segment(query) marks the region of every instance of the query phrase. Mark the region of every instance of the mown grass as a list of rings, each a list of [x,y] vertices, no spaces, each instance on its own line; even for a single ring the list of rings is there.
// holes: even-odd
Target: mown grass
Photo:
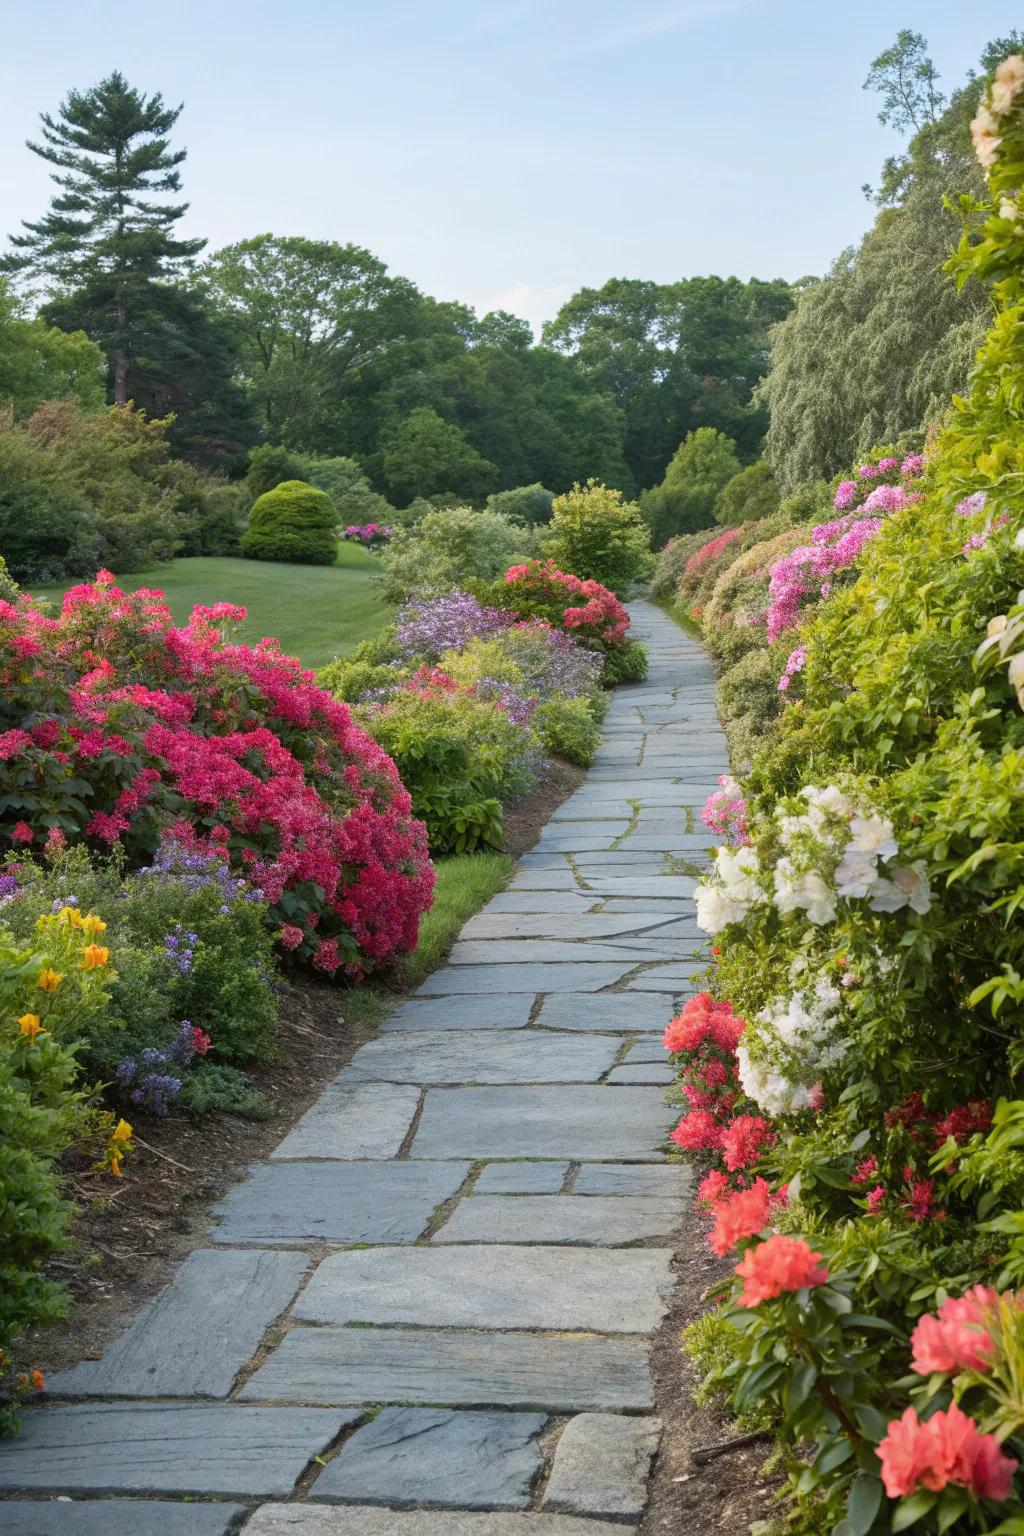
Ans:
[[[316,668],[350,651],[363,639],[374,635],[389,619],[392,611],[382,600],[373,578],[377,560],[357,545],[339,541],[337,560],[333,568],[219,557],[180,558],[146,572],[118,575],[118,583],[127,590],[150,586],[164,591],[176,622],[185,623],[195,605],[227,600],[246,606],[249,614],[238,635],[249,644],[267,636],[277,637],[285,654],[298,656],[307,667]],[[59,602],[68,585],[34,589],[35,595]]]
[[[511,869],[512,860],[509,855],[495,852],[458,855],[436,861],[437,881],[434,904],[422,921],[417,949],[404,961],[402,980],[407,987],[415,987],[440,965],[465,922],[502,887]]]

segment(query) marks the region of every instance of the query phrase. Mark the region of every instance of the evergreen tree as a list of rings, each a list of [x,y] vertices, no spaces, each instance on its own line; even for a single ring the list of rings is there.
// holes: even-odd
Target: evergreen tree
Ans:
[[[8,270],[25,272],[41,280],[59,300],[72,300],[78,322],[107,353],[113,402],[124,406],[130,394],[130,371],[134,361],[160,359],[167,349],[167,286],[175,282],[206,241],[177,239],[174,228],[189,204],[163,201],[163,195],[179,193],[185,150],[171,150],[168,137],[182,109],[166,107],[159,93],[146,98],[116,71],[87,92],[70,91],[56,117],[43,113],[41,142],[29,141],[28,148],[58,169],[53,178],[61,190],[39,222],[23,224],[26,233],[12,237],[13,252],[3,263]]]

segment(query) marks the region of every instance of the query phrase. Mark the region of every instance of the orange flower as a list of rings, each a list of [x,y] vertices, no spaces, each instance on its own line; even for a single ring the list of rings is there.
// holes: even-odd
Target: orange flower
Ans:
[[[103,967],[109,962],[109,949],[93,943],[86,946],[82,954],[81,965],[82,970],[90,970]]]
[[[41,972],[36,985],[45,992],[54,993],[64,978],[63,973],[59,973],[48,967]]]
[[[18,1020],[21,1036],[27,1038],[30,1045],[34,1045],[36,1037],[42,1030],[40,1015],[26,1012]]]
[[[723,1199],[714,1208],[715,1223],[709,1241],[716,1254],[722,1257],[742,1239],[755,1236],[768,1224],[770,1205],[770,1190],[764,1178],[757,1178],[750,1187]]]
[[[776,1234],[748,1251],[734,1272],[745,1282],[739,1303],[746,1307],[754,1307],[783,1293],[822,1284],[828,1280],[828,1269],[817,1267],[822,1256],[802,1240]]]
[[[43,1392],[45,1385],[45,1380],[42,1372],[35,1368],[31,1373],[31,1379],[34,1389],[39,1392]]]
[[[79,922],[83,931],[91,935],[97,935],[106,931],[107,925],[98,915],[91,913]]]
[[[122,1178],[121,1157],[119,1154],[111,1154],[109,1161],[109,1171],[115,1177]]]

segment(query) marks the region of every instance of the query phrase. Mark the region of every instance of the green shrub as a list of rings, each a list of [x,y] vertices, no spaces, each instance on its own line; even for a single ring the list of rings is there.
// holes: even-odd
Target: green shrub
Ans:
[[[772,470],[767,461],[762,460],[741,470],[727,481],[714,502],[714,516],[717,523],[723,526],[737,526],[769,517],[779,509],[780,492]]]
[[[637,504],[625,501],[622,493],[591,479],[584,485],[575,484],[571,491],[555,499],[549,532],[543,541],[543,552],[560,569],[583,580],[596,580],[622,598],[631,588],[649,576],[653,563],[650,553],[650,538]]]
[[[89,574],[97,562],[98,540],[89,504],[70,476],[19,427],[0,428],[0,547],[10,574],[20,582],[57,582],[66,577]]]
[[[61,1188],[59,1160],[70,1147],[97,1147],[109,1134],[113,1118],[90,1110],[88,1096],[78,1089],[79,1068],[73,1042],[79,1014],[94,1015],[103,1008],[107,993],[105,967],[82,969],[89,936],[50,914],[28,944],[19,943],[9,932],[0,930],[0,1220],[0,1435],[16,1431],[18,1401],[32,1386],[11,1376],[7,1352],[12,1341],[25,1332],[66,1315],[66,1291],[44,1272],[49,1258],[68,1247],[72,1209]],[[114,1173],[120,1168],[112,1155],[107,1162]]]
[[[551,522],[555,496],[538,482],[530,485],[517,487],[491,494],[487,499],[487,510],[497,513],[508,518],[513,522],[529,527],[536,527]]]
[[[253,501],[284,482],[304,479],[305,464],[299,457],[283,446],[264,444],[252,449],[246,481],[249,494]]]
[[[322,565],[335,563],[337,548],[334,530],[337,519],[333,502],[326,493],[297,479],[283,482],[260,496],[251,508],[249,525],[240,541],[241,553],[248,558]]]
[[[491,582],[503,575],[510,565],[531,555],[534,543],[533,533],[494,512],[479,512],[463,507],[430,511],[411,527],[399,527],[379,557],[379,574],[386,601],[400,603],[413,593],[439,595],[455,589],[464,589],[474,581]]]
[[[146,1049],[168,1047],[184,1018],[210,1036],[212,1059],[241,1062],[265,1055],[277,1019],[273,991],[272,936],[265,926],[265,905],[240,889],[213,864],[167,845],[151,870],[124,875],[119,861],[92,859],[81,845],[55,855],[49,867],[19,860],[17,893],[3,912],[15,937],[28,941],[40,917],[64,903],[78,911],[98,913],[107,924],[104,940],[113,958],[108,1004],[96,1018],[78,1018],[76,1040],[79,1058],[89,1074],[115,1080],[119,1062]]]
[[[317,675],[318,684],[327,690],[336,698],[348,703],[356,703],[373,690],[392,687],[396,680],[396,672],[392,666],[351,658],[340,658],[321,669]]]
[[[648,659],[647,647],[641,641],[627,637],[621,644],[607,649],[605,653],[601,679],[604,686],[609,687],[624,683],[642,682],[647,675]]]
[[[533,716],[533,725],[546,752],[582,767],[590,765],[600,743],[601,734],[588,698],[567,698],[557,695],[539,704]]]
[[[396,511],[384,496],[373,490],[368,479],[355,459],[343,456],[329,457],[308,456],[299,460],[299,469],[295,477],[315,486],[329,495],[334,505],[338,526],[375,522],[390,525],[396,520]]]
[[[688,534],[681,534],[671,539],[657,555],[650,587],[650,595],[657,600],[675,597],[687,564],[691,557],[719,535],[720,531],[716,525]]]
[[[640,501],[641,510],[650,529],[653,548],[660,549],[668,539],[709,526],[714,522],[716,499],[726,483],[741,470],[733,440],[715,428],[702,426],[686,436],[668,464],[662,483],[644,492]]]

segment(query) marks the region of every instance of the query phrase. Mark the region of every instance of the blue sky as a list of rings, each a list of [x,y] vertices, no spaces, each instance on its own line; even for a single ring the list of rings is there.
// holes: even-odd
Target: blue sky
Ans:
[[[22,147],[42,109],[54,110],[68,87],[84,88],[118,67],[139,87],[185,103],[177,138],[190,148],[184,171],[189,233],[208,235],[213,247],[263,230],[356,242],[438,297],[512,310],[539,324],[577,288],[621,275],[667,279],[710,272],[791,277],[822,270],[871,220],[861,189],[900,140],[876,122],[877,100],[860,89],[870,61],[904,26],[925,32],[945,85],[959,83],[987,40],[1020,22],[1019,7],[982,0],[842,0],[433,0],[189,0],[156,7],[103,0],[34,0],[6,15],[0,123],[4,231],[42,212],[48,197],[47,168]]]

